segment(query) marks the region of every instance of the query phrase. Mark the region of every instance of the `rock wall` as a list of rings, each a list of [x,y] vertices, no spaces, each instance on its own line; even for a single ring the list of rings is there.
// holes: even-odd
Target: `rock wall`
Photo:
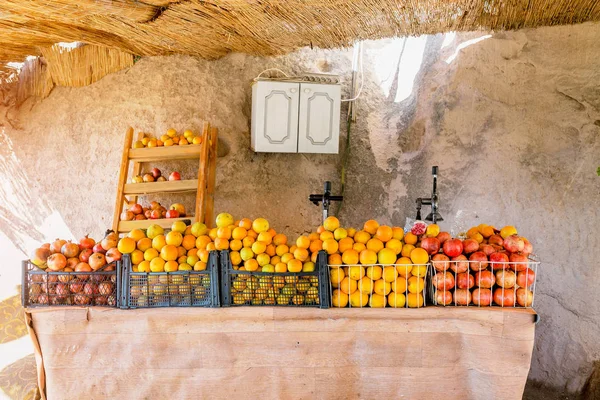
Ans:
[[[346,197],[340,216],[345,225],[358,226],[370,216],[386,224],[403,225],[406,217],[415,217],[415,198],[431,194],[431,165],[439,165],[442,227],[455,231],[475,223],[514,224],[531,240],[542,264],[535,307],[541,316],[530,378],[569,391],[579,391],[590,372],[593,361],[600,359],[600,307],[600,274],[597,267],[600,181],[595,172],[600,160],[600,24],[582,25],[490,34],[476,33],[366,42],[365,47],[363,92],[357,103],[357,122],[352,125]],[[340,73],[346,92],[349,84],[352,50],[303,50],[287,56],[265,59],[235,53],[213,63],[185,56],[145,58],[132,67],[84,88],[56,88],[44,102],[28,101],[20,107],[17,124],[0,126],[1,182],[0,188],[1,234],[18,250],[37,240],[57,234],[100,235],[111,222],[122,141],[127,127],[160,134],[170,127],[199,129],[204,119],[219,127],[223,157],[219,158],[216,194],[216,211],[228,211],[239,217],[267,217],[277,229],[293,235],[316,227],[320,219],[319,209],[307,201],[308,194],[322,191],[322,181],[331,180],[338,193],[341,155],[257,154],[250,151],[250,81],[267,67],[277,67],[291,73],[307,71]],[[182,163],[176,167],[186,176],[194,176],[194,164]]]

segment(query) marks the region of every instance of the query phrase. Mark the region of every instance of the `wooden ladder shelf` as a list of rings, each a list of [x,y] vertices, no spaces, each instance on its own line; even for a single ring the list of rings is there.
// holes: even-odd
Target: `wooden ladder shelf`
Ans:
[[[169,228],[174,221],[181,220],[197,221],[206,223],[208,227],[213,220],[214,204],[214,193],[216,173],[217,143],[217,130],[205,122],[202,134],[202,143],[198,145],[191,145],[145,148],[132,148],[134,132],[131,126],[126,132],[120,169],[112,228],[114,232],[125,233],[137,228],[146,229],[152,224],[156,224],[164,228]],[[195,212],[193,216],[188,216],[180,218],[120,221],[120,216],[128,201],[136,201],[139,195],[163,193],[192,193],[196,192]],[[140,183],[127,183],[130,163],[133,163],[132,176],[140,175],[142,163],[188,159],[199,159],[198,179],[186,180]]]

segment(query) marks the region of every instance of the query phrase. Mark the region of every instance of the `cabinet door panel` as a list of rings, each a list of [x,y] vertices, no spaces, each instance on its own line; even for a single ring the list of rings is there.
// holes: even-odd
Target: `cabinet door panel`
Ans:
[[[300,102],[298,147],[298,151],[302,153],[332,153],[337,154],[339,149],[340,88],[340,85],[312,84],[301,83],[300,88]]]
[[[279,152],[286,153],[297,152],[299,83],[260,81],[253,85],[252,110],[252,149],[257,152]]]

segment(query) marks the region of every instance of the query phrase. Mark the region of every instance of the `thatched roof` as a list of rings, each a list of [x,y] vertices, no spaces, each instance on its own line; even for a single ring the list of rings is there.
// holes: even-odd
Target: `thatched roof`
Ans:
[[[166,0],[1,0],[0,5],[0,70],[7,61],[22,61],[27,55],[41,55],[41,48],[50,46],[58,42],[81,42],[116,48],[137,55],[189,54],[214,59],[233,51],[262,55],[282,54],[304,46],[316,46],[324,48],[346,46],[357,40],[436,33],[447,31],[488,30],[502,30],[549,25],[577,23],[592,20],[600,20],[600,0],[370,0],[192,0],[188,1]]]

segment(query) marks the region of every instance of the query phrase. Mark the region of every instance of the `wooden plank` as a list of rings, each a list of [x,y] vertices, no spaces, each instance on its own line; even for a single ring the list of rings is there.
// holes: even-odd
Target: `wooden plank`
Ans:
[[[141,162],[134,162],[133,167],[132,176],[136,177],[134,176],[140,175],[142,164]],[[137,136],[136,141],[141,141],[143,138],[144,134],[140,131]],[[137,197],[139,196],[133,196],[129,199],[137,203]]]
[[[203,129],[201,151],[199,159],[198,174],[198,181],[196,203],[195,213],[196,217],[196,221],[207,223],[205,219],[206,203],[206,193],[208,174],[208,165],[209,147],[210,143],[209,139],[210,125],[205,122]]]
[[[160,226],[166,229],[171,227],[174,222],[180,220],[184,221],[188,221],[191,223],[195,220],[194,216],[185,216],[187,217],[173,218],[151,219],[143,220],[121,221],[118,224],[117,228],[117,232],[128,232],[134,229],[147,229],[150,225],[155,224]]]
[[[123,195],[124,186],[127,180],[128,169],[129,165],[129,153],[132,145],[133,135],[134,132],[132,127],[129,127],[125,136],[118,181],[115,206],[112,226],[112,230],[116,232],[118,228],[121,213],[124,200],[124,193]]]
[[[161,147],[144,148],[130,149],[129,156],[130,160],[138,162],[167,161],[176,160],[196,159],[200,157],[201,149],[202,145],[197,145],[189,144],[189,145]]]
[[[125,185],[124,191],[125,195],[131,194],[140,195],[160,193],[177,193],[196,192],[198,184],[198,179],[193,179],[191,180],[165,181],[161,182],[130,183]]]
[[[216,171],[217,155],[218,133],[217,128],[211,127],[210,136],[210,148],[208,166],[208,179],[206,193],[206,208],[204,220],[207,226],[211,229],[214,219],[214,194],[216,182]]]

